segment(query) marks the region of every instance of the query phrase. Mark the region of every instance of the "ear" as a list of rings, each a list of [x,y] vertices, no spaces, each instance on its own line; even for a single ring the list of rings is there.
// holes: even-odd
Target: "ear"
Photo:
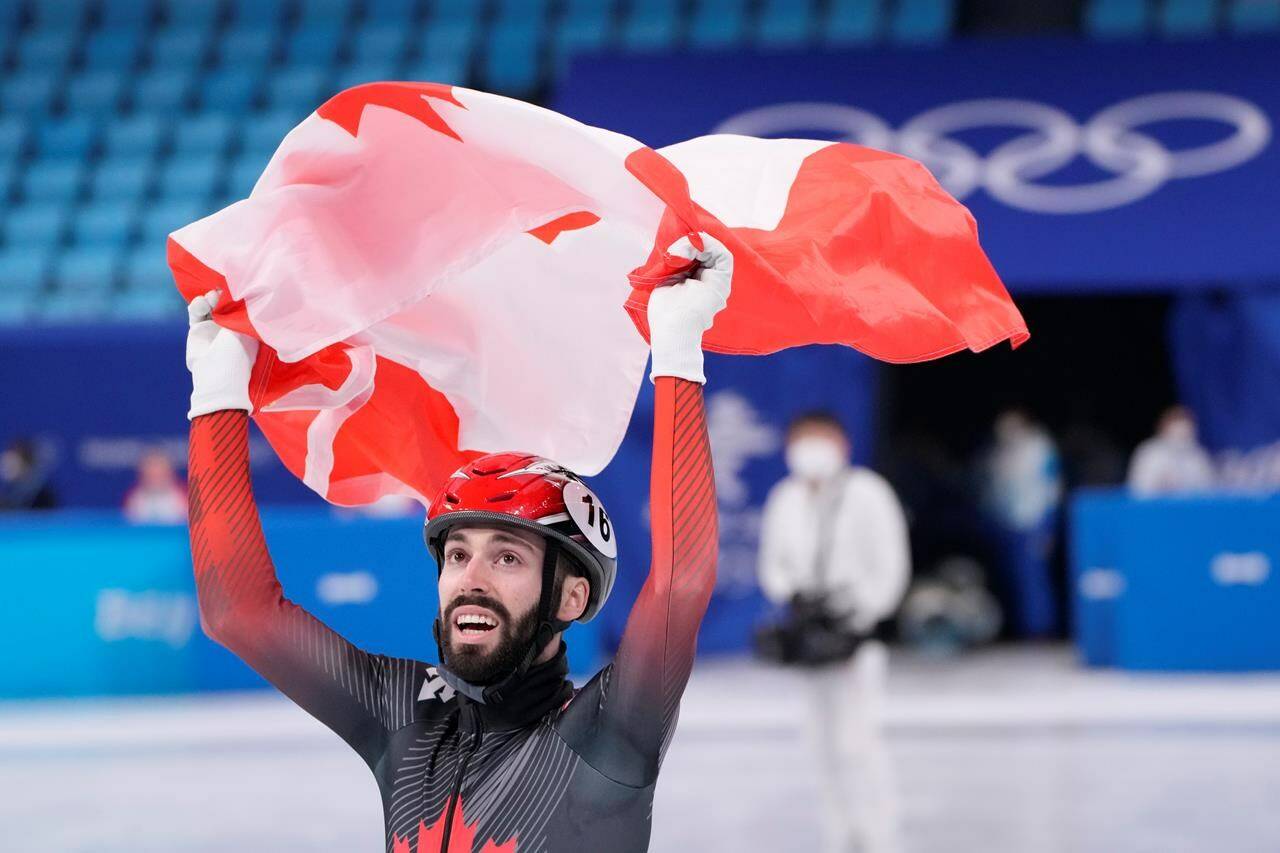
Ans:
[[[565,578],[562,588],[558,610],[556,616],[558,620],[565,622],[572,622],[582,615],[586,608],[589,595],[589,583],[586,578],[577,576],[570,576]]]

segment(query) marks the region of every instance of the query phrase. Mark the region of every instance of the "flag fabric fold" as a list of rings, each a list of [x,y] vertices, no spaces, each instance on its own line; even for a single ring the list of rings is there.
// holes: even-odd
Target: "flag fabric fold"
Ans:
[[[687,271],[688,262],[663,251],[681,237],[709,232],[734,251],[735,269],[731,300],[703,341],[705,349],[755,355],[811,343],[846,344],[885,361],[910,362],[1027,338],[1026,326],[979,246],[974,219],[914,160],[842,143],[710,135],[656,151],[632,139],[521,102],[463,88],[421,83],[377,83],[344,90],[287,135],[248,198],[171,234],[168,260],[185,299],[219,289],[215,321],[262,341],[251,388],[256,421],[290,470],[334,504],[365,504],[389,494],[425,500],[462,461],[483,452],[512,448],[545,455],[587,475],[603,469],[623,438],[647,360],[647,293]]]

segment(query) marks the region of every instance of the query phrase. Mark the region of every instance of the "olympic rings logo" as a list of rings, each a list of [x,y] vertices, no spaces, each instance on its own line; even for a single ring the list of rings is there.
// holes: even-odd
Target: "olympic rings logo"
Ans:
[[[1082,124],[1062,109],[1039,102],[1014,99],[976,99],[947,104],[919,114],[895,130],[876,114],[844,104],[813,102],[782,103],[750,110],[723,121],[714,132],[768,137],[803,130],[831,130],[841,140],[900,153],[923,162],[955,197],[962,199],[980,188],[1009,206],[1038,213],[1081,214],[1120,207],[1151,195],[1171,180],[1205,176],[1234,168],[1257,156],[1271,141],[1271,123],[1259,107],[1241,98],[1214,92],[1174,91],[1131,98],[1104,109]],[[1148,124],[1177,120],[1216,121],[1230,126],[1233,132],[1219,141],[1175,151],[1138,129]],[[984,155],[952,135],[963,130],[1024,127],[1028,132],[1003,143]],[[1111,176],[1074,186],[1043,181],[1081,156]]]

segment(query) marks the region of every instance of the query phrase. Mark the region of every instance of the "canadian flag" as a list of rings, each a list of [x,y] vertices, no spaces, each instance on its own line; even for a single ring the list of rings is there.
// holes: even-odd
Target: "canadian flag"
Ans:
[[[287,135],[248,198],[172,233],[167,252],[178,287],[187,300],[214,289],[223,292],[213,319],[262,341],[251,388],[257,422],[288,468],[332,503],[355,506],[394,494],[426,501],[459,463],[480,453],[516,449],[546,456],[589,476],[605,467],[624,436],[648,356],[645,308],[649,291],[686,273],[689,262],[663,252],[679,238],[706,231],[725,243],[736,259],[731,298],[704,339],[706,350],[757,355],[811,342],[844,344],[887,362],[912,362],[1028,338],[1026,326],[979,245],[974,219],[918,162],[844,143],[709,135],[655,151],[627,137],[512,99],[443,84],[390,82],[359,86],[334,96]]]

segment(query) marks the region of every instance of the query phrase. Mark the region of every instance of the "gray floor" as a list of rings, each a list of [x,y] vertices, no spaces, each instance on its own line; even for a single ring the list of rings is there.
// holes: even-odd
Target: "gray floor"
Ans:
[[[1002,650],[948,664],[895,656],[890,685],[888,736],[900,787],[904,850],[999,853],[1160,851],[1279,851],[1280,843],[1280,676],[1133,676],[1079,671],[1063,649]],[[374,851],[382,848],[377,794],[362,763],[329,733],[279,697],[264,693],[178,699],[0,705],[0,847],[6,851],[210,851]],[[782,851],[815,849],[818,837],[817,798],[798,721],[803,708],[789,674],[738,661],[699,664],[655,804],[653,851]]]

